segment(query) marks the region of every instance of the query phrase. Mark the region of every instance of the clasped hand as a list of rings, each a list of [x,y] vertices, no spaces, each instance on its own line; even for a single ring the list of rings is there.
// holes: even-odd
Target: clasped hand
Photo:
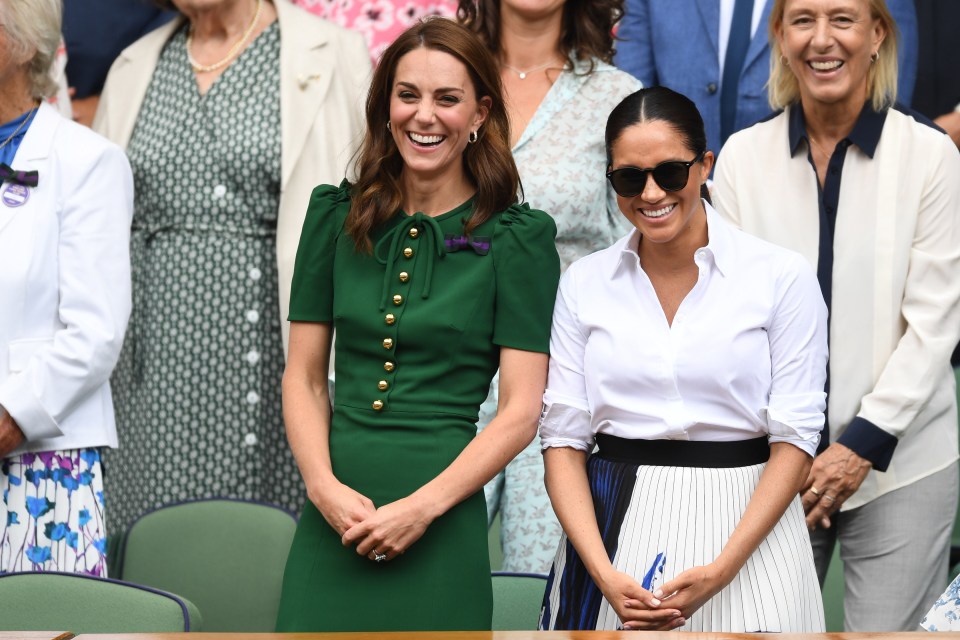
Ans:
[[[356,552],[360,555],[370,556],[374,559],[389,561],[402,554],[423,535],[432,520],[421,507],[408,497],[382,506],[362,521],[354,525],[341,536],[344,546],[356,545]]]
[[[390,560],[403,553],[422,536],[432,519],[417,501],[409,497],[378,507],[367,497],[341,483],[335,483],[324,490],[313,502],[328,523],[340,536],[344,546],[355,546],[357,553],[373,559]]]
[[[652,592],[646,590],[630,576],[616,571],[612,577],[604,581],[603,593],[622,621],[624,630],[671,630],[683,626],[690,617],[726,585],[716,564],[694,567],[685,571]]]
[[[686,623],[679,609],[662,605],[661,601],[652,593],[644,588],[630,575],[612,569],[599,585],[607,602],[611,605],[623,624],[623,630],[658,630],[662,631],[676,629]]]

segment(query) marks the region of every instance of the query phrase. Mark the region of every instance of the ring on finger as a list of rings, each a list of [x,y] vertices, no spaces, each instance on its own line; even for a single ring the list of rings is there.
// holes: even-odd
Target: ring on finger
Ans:
[[[379,553],[376,549],[371,550],[373,551],[374,556],[373,560],[379,563],[384,561],[387,559],[387,555]]]
[[[820,497],[821,493],[816,487],[811,485],[809,491],[815,495],[815,496]]]
[[[829,500],[832,504],[835,500],[835,497],[831,496],[827,494],[822,495],[822,499]]]

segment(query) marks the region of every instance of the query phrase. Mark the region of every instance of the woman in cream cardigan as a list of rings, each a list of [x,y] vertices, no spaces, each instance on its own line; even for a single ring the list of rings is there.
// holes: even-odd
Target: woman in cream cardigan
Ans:
[[[947,556],[957,500],[957,403],[949,358],[960,334],[960,155],[949,137],[923,118],[896,105],[896,27],[884,0],[775,0],[771,14],[771,104],[783,112],[732,136],[721,152],[716,170],[714,192],[718,210],[746,231],[801,253],[815,266],[829,313],[830,346],[827,426],[802,494],[821,583],[837,541],[844,561],[846,631],[912,631],[946,582]]]
[[[325,22],[283,0],[173,0],[182,17],[142,38],[121,54],[108,76],[94,128],[127,149],[134,171],[136,194],[131,251],[134,277],[134,307],[128,339],[113,381],[122,449],[106,460],[111,487],[112,533],[128,527],[141,513],[169,501],[216,496],[264,500],[298,511],[306,497],[284,436],[280,400],[290,283],[299,235],[312,187],[321,182],[339,182],[361,137],[363,100],[371,66],[362,37]]]

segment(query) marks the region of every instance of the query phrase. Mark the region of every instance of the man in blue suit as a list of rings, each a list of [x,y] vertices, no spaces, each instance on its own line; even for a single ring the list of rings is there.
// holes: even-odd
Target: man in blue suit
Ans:
[[[738,82],[727,135],[757,122],[770,113],[766,88],[769,71],[768,21],[773,0],[630,0],[626,0],[625,14],[619,26],[615,65],[635,76],[646,86],[663,85],[684,94],[695,102],[705,122],[708,148],[717,153],[725,140],[721,133],[721,101],[724,75],[731,80],[731,75],[721,71],[721,60],[731,60],[727,49],[737,42],[737,20],[743,18],[743,50],[733,59],[742,59],[739,76],[734,72],[732,79]],[[917,19],[913,0],[887,0],[888,6],[899,27],[899,70],[898,102],[909,106],[917,71]]]

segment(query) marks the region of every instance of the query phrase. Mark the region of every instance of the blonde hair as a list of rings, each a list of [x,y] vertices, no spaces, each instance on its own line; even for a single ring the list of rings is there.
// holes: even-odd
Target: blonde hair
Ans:
[[[0,0],[0,21],[4,25],[9,53],[14,59],[28,59],[30,88],[33,98],[44,98],[55,93],[57,86],[49,72],[61,42],[61,21],[62,9],[60,0]]]
[[[897,26],[884,0],[864,0],[870,7],[871,18],[879,21],[886,34],[878,52],[878,58],[869,66],[867,78],[867,92],[874,110],[880,111],[893,105],[896,99],[898,74],[897,49]],[[769,25],[770,53],[770,72],[768,84],[768,100],[773,109],[783,109],[800,101],[799,83],[795,75],[786,64],[781,63],[782,53],[776,32],[782,25],[787,0],[775,0],[771,11]]]

